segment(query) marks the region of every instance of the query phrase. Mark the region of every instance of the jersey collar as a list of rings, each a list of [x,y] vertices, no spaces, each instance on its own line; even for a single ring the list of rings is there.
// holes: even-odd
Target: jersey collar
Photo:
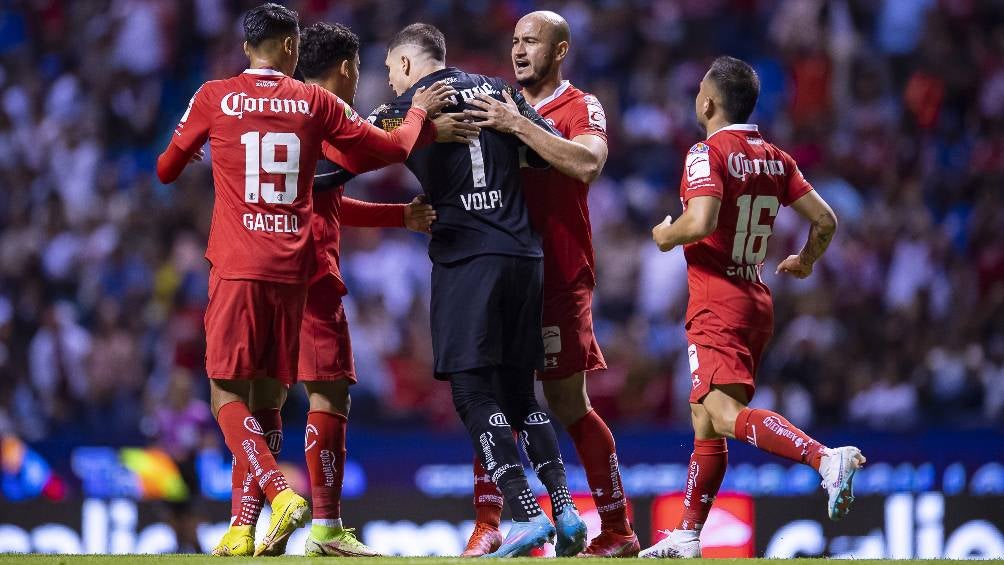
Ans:
[[[273,69],[265,68],[259,68],[257,69],[247,69],[242,73],[247,74],[266,76],[287,76],[281,72]]]
[[[709,139],[716,134],[722,131],[737,131],[754,132],[758,132],[758,125],[754,124],[733,124],[719,129],[709,135],[707,139]]]
[[[543,99],[533,106],[535,110],[539,111],[543,107],[559,97],[571,86],[569,80],[563,80],[551,95]]]

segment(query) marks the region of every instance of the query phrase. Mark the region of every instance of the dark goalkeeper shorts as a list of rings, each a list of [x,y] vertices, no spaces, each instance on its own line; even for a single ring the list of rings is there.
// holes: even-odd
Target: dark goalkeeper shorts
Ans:
[[[436,379],[446,379],[448,374],[482,367],[501,366],[538,369],[543,365],[543,341],[541,335],[542,287],[542,260],[537,258],[496,255],[481,255],[453,263],[434,263],[432,273],[431,324]]]

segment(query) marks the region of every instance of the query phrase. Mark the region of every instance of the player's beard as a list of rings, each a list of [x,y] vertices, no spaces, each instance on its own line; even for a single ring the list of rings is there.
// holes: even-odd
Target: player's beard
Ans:
[[[517,79],[518,84],[524,88],[533,87],[540,83],[545,77],[549,75],[554,64],[553,58],[549,58],[543,62],[540,68],[534,68],[534,72],[531,76],[521,80]]]

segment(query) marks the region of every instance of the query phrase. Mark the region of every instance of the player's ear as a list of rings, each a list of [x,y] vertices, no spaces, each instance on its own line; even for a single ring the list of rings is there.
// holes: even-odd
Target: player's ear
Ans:
[[[247,41],[244,41],[242,46],[244,54],[250,59],[251,57],[251,52],[250,47]]]
[[[286,36],[283,41],[283,49],[286,54],[290,55],[295,52],[296,44],[295,46],[296,38],[293,36]]]
[[[406,76],[410,75],[411,66],[411,62],[409,57],[402,55],[401,58],[401,68],[404,75]]]
[[[566,41],[561,41],[556,45],[555,54],[555,60],[559,61],[563,60],[566,56],[569,50],[569,43]]]
[[[344,77],[348,78],[351,74],[351,64],[349,60],[345,58],[338,67],[339,73]]]
[[[706,96],[704,100],[703,107],[703,113],[706,118],[711,118],[716,110],[715,106],[716,106],[715,102],[710,96]]]

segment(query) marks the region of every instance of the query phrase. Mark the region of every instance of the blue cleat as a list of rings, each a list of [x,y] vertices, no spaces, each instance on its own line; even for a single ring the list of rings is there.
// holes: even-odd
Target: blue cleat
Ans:
[[[540,548],[546,543],[553,542],[555,538],[556,530],[547,516],[542,513],[526,522],[514,522],[501,546],[497,551],[481,556],[485,558],[498,558],[524,556],[529,555],[532,550]]]
[[[557,542],[555,546],[556,557],[569,557],[578,555],[585,549],[587,538],[587,527],[574,506],[570,505],[556,517],[555,524],[557,532]]]

